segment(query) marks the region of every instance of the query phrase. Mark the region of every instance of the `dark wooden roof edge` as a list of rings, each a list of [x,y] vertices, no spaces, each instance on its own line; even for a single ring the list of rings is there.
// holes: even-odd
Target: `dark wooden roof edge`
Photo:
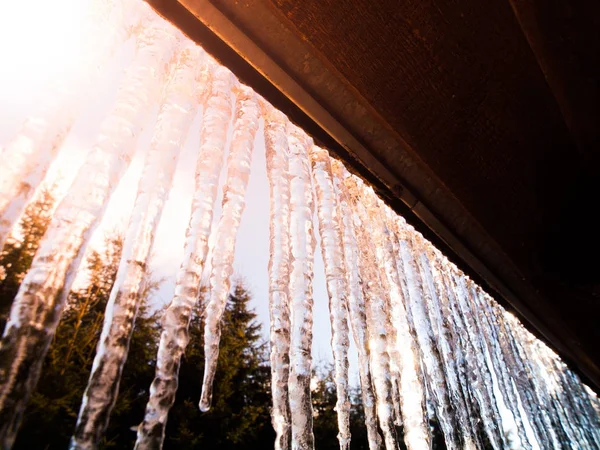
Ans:
[[[476,224],[466,224],[464,211],[440,214],[414,194],[412,186],[388,169],[360,139],[323,106],[303,87],[234,23],[209,1],[194,1],[189,6],[193,13],[176,0],[146,0],[157,12],[180,28],[184,33],[231,70],[241,80],[279,109],[314,138],[316,142],[327,148],[347,163],[352,171],[370,183],[382,198],[465,272],[492,295],[506,308],[514,312],[531,331],[556,351],[580,376],[588,385],[598,391],[600,386],[600,370],[578,348],[577,344],[557,317],[538,317],[528,305],[533,300],[534,304],[540,301],[528,286],[518,286],[519,275],[495,244]],[[506,283],[507,271],[498,277],[498,266],[508,267],[510,281]],[[454,226],[447,226],[448,217],[456,219]],[[462,237],[453,230],[462,229]],[[528,303],[523,301],[522,297],[529,297]],[[265,66],[270,73],[265,76]],[[465,233],[471,239],[465,240]],[[201,10],[196,7],[202,3]],[[443,186],[433,188],[442,190]],[[482,262],[481,254],[486,256]]]

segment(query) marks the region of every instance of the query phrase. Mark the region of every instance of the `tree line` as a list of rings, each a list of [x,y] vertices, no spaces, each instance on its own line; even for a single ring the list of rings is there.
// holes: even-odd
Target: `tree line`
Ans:
[[[168,420],[164,448],[181,450],[207,448],[218,450],[272,448],[275,439],[270,417],[270,374],[268,346],[262,337],[262,327],[250,305],[251,295],[241,282],[236,282],[229,297],[224,319],[213,404],[210,412],[202,413],[198,409],[204,365],[203,319],[198,308],[193,314],[190,326],[190,340],[180,368],[178,392]],[[82,396],[88,379],[102,327],[106,305],[115,279],[123,243],[121,235],[113,234],[106,237],[101,249],[89,251],[84,264],[86,276],[69,294],[67,305],[45,360],[40,380],[27,408],[14,449],[65,449],[73,432]],[[162,310],[153,308],[150,300],[160,284],[157,280],[147,283],[132,337],[127,361],[123,372],[118,399],[112,413],[109,426],[101,444],[102,449],[132,449],[135,441],[137,425],[142,421],[150,384],[154,378],[156,353],[160,334]],[[50,189],[41,192],[27,208],[18,226],[0,254],[0,327],[4,329],[13,299],[50,221],[54,200]],[[339,449],[335,408],[336,396],[331,367],[323,365],[316,372],[313,392],[315,444],[318,449]],[[356,389],[351,396],[352,411],[351,416],[352,450],[368,449],[360,392]]]

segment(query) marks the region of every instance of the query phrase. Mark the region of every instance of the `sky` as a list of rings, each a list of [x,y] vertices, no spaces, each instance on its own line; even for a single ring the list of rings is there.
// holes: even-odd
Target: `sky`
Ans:
[[[0,6],[0,54],[3,60],[0,75],[0,146],[6,144],[15,134],[25,119],[38,110],[44,98],[77,71],[77,58],[86,52],[80,38],[86,2],[71,0],[54,2],[39,2],[38,15],[30,15],[32,6],[27,2],[13,2]],[[268,277],[267,268],[269,256],[269,196],[265,165],[265,146],[262,119],[255,142],[251,174],[246,197],[246,207],[238,234],[234,264],[235,278],[241,278],[252,293],[251,306],[255,309],[262,324],[264,338],[268,340]],[[175,277],[183,255],[183,241],[188,221],[194,182],[194,169],[199,143],[202,114],[199,109],[179,158],[173,185],[158,228],[150,267],[155,277],[165,279],[152,301],[158,307],[169,302],[173,294]],[[131,39],[121,47],[109,66],[102,73],[101,80],[94,88],[82,93],[83,108],[79,111],[75,125],[50,170],[46,180],[57,180],[59,193],[64,194],[96,137],[103,117],[111,111],[125,69],[133,57],[134,47]],[[145,152],[149,146],[158,110],[156,106],[148,115],[145,128],[140,133],[136,155],[113,195],[107,211],[92,239],[91,248],[98,247],[106,234],[113,230],[125,230],[134,201]],[[323,266],[319,241],[317,221],[315,216],[314,226],[316,240],[313,287],[314,295],[313,356],[316,362],[333,360],[330,345],[331,333]],[[224,163],[213,223],[213,232],[219,217],[223,183],[226,167]],[[351,382],[357,384],[356,355],[352,347],[351,368]]]

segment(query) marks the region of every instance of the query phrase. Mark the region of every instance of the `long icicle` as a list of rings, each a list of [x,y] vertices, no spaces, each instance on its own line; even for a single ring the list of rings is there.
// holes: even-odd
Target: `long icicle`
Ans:
[[[429,296],[429,291],[425,289],[425,285],[419,264],[418,252],[413,243],[414,234],[403,223],[399,227],[398,234],[399,256],[402,263],[402,272],[407,284],[407,310],[412,320],[415,334],[422,356],[422,365],[430,397],[435,415],[444,435],[448,449],[458,448],[454,411],[450,406],[446,379],[441,359],[436,346],[436,341],[426,309],[426,305],[431,303]]]
[[[527,431],[531,426],[527,418],[523,418],[519,406],[520,398],[509,370],[509,367],[500,346],[498,332],[493,323],[486,308],[488,300],[483,297],[481,289],[473,284],[471,290],[471,297],[475,311],[477,311],[478,319],[479,333],[483,341],[488,346],[492,368],[496,374],[502,395],[509,413],[513,416],[513,420],[516,425],[516,432],[518,440],[518,448],[526,449],[539,448],[537,441],[533,438],[534,442],[530,442],[530,436],[528,436]]]
[[[177,54],[177,63],[165,88],[153,139],[145,161],[143,171],[139,181],[137,195],[130,220],[120,264],[106,309],[104,324],[89,380],[83,399],[71,444],[71,448],[92,448],[96,446],[108,425],[110,414],[116,400],[122,371],[127,357],[128,348],[144,286],[144,281],[155,234],[165,201],[171,187],[179,152],[185,141],[196,110],[197,97],[194,93],[194,82],[199,79],[193,68],[202,68],[202,50],[190,42]]]
[[[585,406],[581,405],[576,392],[578,388],[572,384],[571,374],[564,364],[549,348],[545,353],[546,364],[553,373],[559,388],[556,394],[565,411],[567,419],[572,425],[577,435],[577,442],[581,443],[585,448],[591,448],[598,447],[594,444],[595,439],[591,430],[595,428],[590,422],[590,418],[585,410]]]
[[[368,215],[364,217],[365,222],[370,219],[376,259],[380,268],[382,285],[389,298],[389,305],[392,322],[392,326],[388,338],[392,337],[391,347],[394,351],[390,354],[396,357],[400,376],[399,380],[400,402],[405,444],[409,450],[429,449],[431,445],[431,440],[425,407],[425,388],[420,368],[422,359],[429,362],[426,358],[433,359],[433,355],[426,353],[427,348],[423,348],[423,343],[419,348],[417,338],[411,331],[407,312],[409,300],[404,298],[398,272],[397,260],[398,256],[394,254],[393,241],[395,237],[387,228],[385,222],[385,211],[380,206],[381,202],[371,189],[363,189],[362,201]],[[428,381],[433,379],[440,384],[440,375],[429,371]],[[410,298],[413,293],[410,289],[412,285],[409,281],[406,295]],[[421,331],[418,326],[422,323],[417,320],[413,320],[416,331]],[[432,389],[438,385],[429,388],[438,397],[438,390]]]
[[[0,345],[0,443],[7,449],[12,444],[23,410],[38,379],[42,363],[61,315],[74,276],[88,241],[107,205],[107,201],[128,165],[134,152],[137,135],[149,108],[160,90],[166,58],[170,58],[176,38],[168,23],[158,20],[149,23],[138,37],[138,51],[121,87],[115,109],[102,123],[98,141],[90,151],[68,194],[58,207],[15,299]]]
[[[401,374],[403,370],[407,371],[405,378],[404,388],[410,386],[411,382],[421,376],[420,361],[415,357],[418,353],[413,340],[407,333],[409,333],[407,317],[403,303],[401,287],[398,283],[398,274],[396,268],[396,258],[393,254],[393,240],[387,238],[388,230],[381,217],[373,209],[377,209],[379,205],[374,196],[366,202],[370,204],[369,215],[373,217],[373,228],[378,230],[372,235],[376,243],[376,256],[379,260],[382,287],[388,294],[386,298],[387,306],[391,314],[391,327],[387,336],[389,352],[392,389],[392,402],[396,426],[404,426],[404,418],[402,414],[410,416],[410,421],[415,423],[422,422],[424,431],[428,428],[426,424],[427,420],[424,414],[412,414],[410,403],[403,412],[402,405],[402,387]],[[425,397],[424,386],[417,386],[416,394],[406,398],[411,400],[422,398],[418,406],[422,409],[425,405]],[[430,435],[423,440],[413,433],[417,429],[409,424],[408,428],[413,430],[411,437],[404,435],[404,441],[419,442],[425,443],[430,442]],[[408,336],[411,342],[405,341],[410,346],[408,352],[399,351],[405,347],[404,342]],[[410,359],[404,366],[403,359]]]
[[[427,284],[431,297],[431,302],[426,304],[428,315],[431,322],[433,332],[437,337],[437,346],[443,363],[449,390],[450,399],[457,416],[459,432],[462,438],[462,447],[466,450],[475,450],[480,443],[477,438],[475,419],[477,413],[472,406],[462,383],[464,378],[460,372],[459,365],[462,359],[462,350],[456,341],[455,330],[450,319],[450,311],[445,301],[449,294],[442,278],[439,259],[429,243],[423,243],[427,257],[421,259],[424,277],[428,280]]]
[[[486,386],[490,393],[490,397],[493,398],[497,409],[499,421],[502,431],[502,436],[505,442],[506,449],[514,449],[529,448],[528,444],[522,442],[518,424],[511,408],[507,393],[504,388],[502,369],[495,362],[493,343],[486,336],[488,331],[484,324],[484,319],[481,315],[481,311],[473,300],[477,296],[475,283],[469,277],[464,277],[466,282],[466,287],[464,300],[465,310],[469,312],[475,336],[478,338],[474,340],[478,345],[477,351],[482,360],[482,367],[486,366],[490,383]]]
[[[460,312],[457,299],[458,291],[453,274],[453,267],[445,257],[440,262],[439,280],[443,285],[445,296],[439,298],[445,317],[448,322],[454,346],[453,356],[457,362],[458,379],[460,383],[462,394],[468,408],[471,425],[475,433],[478,434],[478,426],[482,425],[493,448],[498,450],[501,440],[498,428],[494,421],[493,409],[490,405],[490,401],[485,388],[485,380],[479,371],[474,354],[473,347],[469,338],[463,316]]]
[[[531,373],[530,362],[523,359],[519,344],[508,328],[505,321],[505,311],[491,299],[487,302],[490,314],[498,329],[499,341],[513,379],[520,394],[526,398],[522,405],[526,415],[532,423],[535,436],[543,449],[561,449],[559,438],[550,418],[548,409],[544,404],[545,400],[539,393]]]
[[[372,239],[367,229],[368,219],[367,213],[360,199],[361,190],[365,188],[362,182],[345,172],[343,185],[347,190],[346,194],[350,200],[353,217],[354,230],[359,244],[361,276],[363,283],[363,290],[367,306],[367,326],[370,351],[370,367],[375,387],[379,424],[382,431],[386,449],[391,450],[397,448],[397,438],[394,423],[394,411],[392,401],[392,389],[390,359],[388,351],[388,335],[391,325],[376,259]]]
[[[519,336],[519,340],[525,350],[526,360],[531,361],[535,380],[542,391],[545,399],[545,406],[553,411],[554,428],[558,430],[562,433],[561,440],[569,442],[577,442],[581,439],[578,437],[579,431],[575,423],[571,418],[566,404],[564,404],[561,394],[562,389],[557,379],[556,374],[551,362],[552,357],[550,349],[536,339],[528,332],[513,317],[511,322],[513,331]]]
[[[388,253],[391,249],[392,264],[386,269],[393,282],[398,284],[401,292],[402,300],[404,303],[404,312],[396,306],[395,314],[405,314],[407,318],[402,320],[408,325],[409,332],[414,336],[416,335],[410,309],[406,307],[409,294],[408,286],[400,254],[398,235],[398,228],[396,222],[396,214],[388,207],[382,207],[382,219],[387,239]],[[398,425],[402,425],[401,396],[400,392],[401,388],[400,372],[394,380],[394,397],[398,397],[394,402],[394,406],[396,410]],[[422,358],[418,358],[419,352],[416,346],[411,353],[417,357],[414,365],[416,373],[418,377],[424,377],[422,365]],[[423,382],[416,396],[414,396],[413,401],[421,397],[423,404],[423,400],[427,393],[424,389],[427,385]],[[425,430],[427,431],[431,428],[426,424],[427,418],[423,417],[413,424],[418,426],[421,421],[425,424]],[[430,433],[427,433],[426,440],[431,441]],[[393,265],[396,269],[397,279],[393,271]],[[397,351],[398,359],[401,353]]]
[[[370,450],[379,450],[382,443],[377,421],[377,407],[369,365],[370,355],[367,332],[367,323],[365,301],[362,289],[362,282],[359,272],[359,250],[353,230],[353,225],[349,200],[344,186],[342,186],[345,169],[341,162],[332,158],[331,164],[334,176],[334,183],[339,200],[339,220],[343,235],[344,253],[344,258],[349,288],[348,297],[348,311],[352,332],[358,355],[358,366],[362,400]]]
[[[492,389],[493,383],[483,351],[480,346],[474,323],[474,314],[467,302],[467,281],[464,276],[456,267],[448,265],[444,266],[448,269],[448,285],[451,290],[451,297],[450,306],[454,312],[452,316],[457,322],[458,328],[463,330],[464,336],[462,340],[465,357],[470,378],[471,378],[470,389],[479,406],[484,429],[493,448],[497,450],[507,447],[506,437],[501,431],[500,416]]]
[[[249,87],[238,86],[234,127],[227,164],[227,175],[225,183],[221,216],[216,231],[216,235],[212,258],[210,281],[210,299],[206,309],[204,335],[205,364],[202,391],[199,407],[201,411],[208,411],[212,403],[213,387],[217,367],[221,329],[221,321],[226,305],[231,285],[231,279],[237,234],[245,206],[246,188],[249,180],[254,142],[260,118],[260,108],[255,94]]]
[[[554,363],[561,367],[567,388],[572,399],[580,415],[580,423],[589,441],[592,446],[600,447],[600,418],[596,413],[593,406],[593,402],[588,396],[583,384],[578,376],[572,371],[561,361],[557,358]]]
[[[334,360],[334,378],[336,389],[336,406],[338,429],[338,438],[341,450],[348,450],[350,445],[350,406],[348,390],[348,362],[349,332],[347,319],[348,313],[347,299],[348,295],[348,284],[345,276],[346,270],[344,261],[342,232],[340,228],[338,199],[333,183],[332,169],[328,152],[314,145],[309,152],[311,158],[313,179],[317,202],[317,212],[321,242],[322,255],[325,267],[326,283],[329,299],[329,308],[332,333],[331,344]]]
[[[263,104],[265,123],[264,127],[267,174],[269,182],[270,206],[270,256],[268,268],[269,276],[270,347],[272,409],[271,413],[273,427],[276,433],[275,450],[289,450],[291,443],[291,419],[288,392],[290,333],[289,298],[290,264],[290,196],[289,151],[286,132],[287,117],[267,103]]]
[[[312,139],[296,126],[288,123],[288,140],[290,152],[290,223],[291,257],[289,290],[290,296],[290,354],[289,399],[291,413],[292,442],[291,446],[293,450],[314,450],[313,419],[310,385],[312,373],[312,314],[313,302],[312,283],[315,240],[313,232],[313,193],[308,149],[312,144]]]
[[[230,71],[216,64],[211,63],[212,79],[208,98],[206,104],[200,138],[200,147],[195,174],[195,190],[193,195],[190,220],[187,228],[184,246],[184,258],[177,275],[174,297],[164,313],[162,320],[162,328],[157,357],[155,377],[150,388],[150,397],[147,404],[144,419],[138,428],[136,449],[152,449],[161,448],[164,440],[164,434],[169,411],[174,402],[178,384],[178,376],[181,358],[189,340],[189,327],[192,311],[198,299],[200,281],[208,251],[208,240],[210,235],[219,179],[224,157],[224,152],[231,115],[231,97],[232,75]]]
[[[82,38],[86,41],[86,58],[78,62],[78,71],[83,79],[78,83],[71,80],[62,80],[54,89],[48,89],[48,95],[42,98],[39,110],[25,121],[17,134],[2,150],[2,158],[3,162],[0,166],[0,249],[2,249],[9,234],[42,181],[71,129],[82,102],[82,91],[94,86],[102,71],[97,69],[105,67],[120,43],[126,40],[142,18],[142,13],[148,13],[150,8],[132,1],[117,2],[106,0],[93,0],[89,20],[92,25]]]

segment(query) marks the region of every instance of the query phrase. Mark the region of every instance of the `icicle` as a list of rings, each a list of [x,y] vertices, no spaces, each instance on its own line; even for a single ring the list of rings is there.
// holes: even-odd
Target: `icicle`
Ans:
[[[529,350],[529,357],[535,361],[538,371],[538,380],[544,380],[547,385],[547,394],[554,409],[556,414],[558,423],[564,432],[569,442],[583,442],[583,437],[579,428],[576,417],[579,412],[574,412],[571,407],[568,401],[564,396],[564,388],[561,383],[560,376],[553,363],[553,355],[550,349],[523,330],[527,334],[526,339],[531,347]]]
[[[504,402],[508,410],[504,415],[511,414],[516,428],[515,433],[518,435],[512,438],[517,441],[513,443],[513,447],[527,449],[531,449],[533,445],[539,448],[536,442],[530,443],[527,433],[528,421],[524,422],[519,407],[520,398],[518,393],[515,388],[509,369],[508,365],[504,358],[499,342],[498,331],[490,317],[486,307],[488,300],[482,297],[482,291],[472,283],[471,288],[471,299],[475,310],[479,319],[477,322],[479,329],[479,333],[483,341],[488,347],[492,367],[496,375]],[[502,423],[508,423],[506,417]]]
[[[7,237],[45,176],[51,164],[71,129],[77,112],[80,108],[84,91],[90,89],[99,78],[101,71],[97,69],[104,67],[115,52],[118,45],[126,40],[141,15],[136,15],[126,20],[121,16],[132,16],[133,2],[109,2],[105,0],[95,0],[92,4],[93,8],[89,20],[91,27],[82,38],[86,43],[86,57],[78,61],[78,73],[82,74],[83,82],[75,82],[67,76],[58,85],[47,88],[47,95],[42,98],[39,110],[25,121],[18,133],[1,151],[3,162],[0,166],[0,250],[4,245]],[[144,10],[144,6],[138,6],[136,1],[136,9]]]
[[[92,448],[96,446],[107,426],[111,411],[117,396],[121,373],[126,360],[131,335],[144,287],[143,283],[157,226],[160,219],[163,206],[171,186],[179,151],[185,140],[196,110],[197,98],[193,89],[196,78],[193,67],[202,68],[200,57],[203,51],[191,43],[179,52],[177,64],[166,86],[155,131],[138,186],[138,192],[130,220],[120,264],[106,309],[104,324],[89,380],[83,399],[75,431],[71,443],[71,448]]]
[[[200,139],[200,147],[195,176],[195,190],[192,201],[190,221],[186,233],[184,248],[184,258],[177,276],[175,294],[162,319],[162,329],[157,358],[156,374],[150,389],[150,396],[146,409],[144,420],[138,429],[136,449],[154,449],[162,446],[168,413],[175,399],[180,361],[189,339],[188,329],[192,311],[198,297],[200,280],[208,251],[208,241],[211,229],[214,204],[216,200],[219,176],[221,171],[231,112],[231,97],[232,75],[230,71],[217,65],[212,65],[213,70],[210,94],[206,103]]]
[[[519,350],[516,340],[507,327],[504,318],[504,311],[492,299],[488,299],[487,306],[491,319],[498,330],[498,338],[509,372],[518,392],[524,399],[521,404],[527,418],[531,423],[536,440],[542,448],[560,448],[559,438],[548,415],[548,411],[544,404],[544,400],[538,393],[533,380],[529,362],[522,359],[522,354]]]
[[[361,200],[365,208],[366,215],[360,217],[364,223],[370,222],[370,229],[377,263],[380,269],[382,288],[388,294],[392,320],[387,332],[390,349],[390,359],[397,358],[396,362],[400,375],[399,384],[402,419],[404,430],[404,440],[409,450],[430,448],[431,438],[429,434],[425,408],[425,395],[423,383],[420,373],[419,349],[414,337],[411,333],[396,264],[397,259],[393,251],[392,237],[384,222],[385,212],[379,205],[379,201],[371,189],[363,189]]]
[[[556,431],[558,443],[557,441],[558,448],[562,448],[561,442],[574,440],[570,424],[564,418],[562,407],[553,393],[556,389],[554,385],[553,380],[546,368],[540,365],[540,352],[544,352],[546,348],[538,349],[535,342],[529,342],[533,338],[512,315],[505,312],[503,315],[504,319],[510,326],[506,328],[513,338],[529,376],[535,390],[542,412],[548,412],[548,419],[551,423],[550,429]]]
[[[426,244],[415,231],[408,227],[403,219],[399,219],[395,229],[399,238],[402,268],[398,270],[405,278],[408,292],[410,316],[418,326],[416,330],[421,342],[421,349],[430,355],[423,358],[426,371],[430,373],[429,378],[433,383],[430,388],[437,411],[438,421],[446,438],[446,445],[459,446],[456,434],[460,435],[462,443],[461,447],[467,449],[476,449],[477,441],[474,424],[469,416],[469,406],[460,385],[459,375],[455,360],[459,355],[444,319],[440,300],[445,294],[443,283],[435,269],[433,255],[427,253]]]
[[[97,143],[90,151],[68,194],[58,207],[15,299],[0,345],[0,415],[1,419],[0,440],[4,446],[9,447],[24,407],[37,381],[44,357],[57,325],[74,275],[88,240],[121,176],[127,167],[135,148],[135,141],[139,128],[159,89],[163,75],[165,58],[170,57],[175,39],[173,32],[162,21],[150,23],[138,38],[139,50],[125,77],[114,111],[104,120]]]
[[[357,238],[360,255],[360,261],[359,265],[363,282],[363,290],[367,306],[367,328],[370,353],[370,368],[375,387],[379,424],[382,431],[386,449],[391,450],[397,447],[397,439],[394,424],[394,413],[392,401],[392,391],[390,361],[388,350],[388,333],[391,328],[390,317],[387,312],[387,307],[374,251],[374,245],[368,228],[368,220],[367,213],[360,199],[361,191],[364,187],[360,181],[346,173],[344,177],[344,183],[339,185],[348,190],[343,194],[348,196],[353,214],[353,227]]]
[[[506,438],[500,430],[500,417],[492,388],[493,384],[492,377],[489,371],[484,351],[481,346],[474,322],[474,314],[468,304],[467,281],[462,273],[456,273],[451,267],[448,274],[452,299],[449,304],[453,310],[453,317],[457,322],[458,330],[463,330],[464,336],[463,342],[468,371],[470,377],[469,386],[472,396],[476,399],[479,406],[484,428],[492,446],[497,450],[507,446]]]
[[[403,427],[402,394],[402,387],[408,388],[412,381],[421,379],[420,361],[415,357],[418,352],[409,330],[406,312],[404,308],[401,287],[398,283],[398,274],[396,270],[396,257],[393,252],[394,246],[393,239],[388,239],[388,230],[379,214],[377,202],[373,203],[376,197],[372,194],[369,204],[369,215],[373,218],[372,222],[373,228],[378,230],[373,235],[376,247],[376,255],[379,259],[381,280],[383,290],[389,294],[386,298],[387,309],[391,311],[391,326],[386,337],[388,341],[388,350],[390,358],[391,384],[391,397],[394,410],[394,425]],[[411,405],[407,405],[408,409],[404,411],[404,415],[410,415],[415,425],[420,421],[427,422],[426,417],[422,414],[412,414]],[[425,398],[423,386],[417,386],[417,393],[406,398],[414,400],[421,396],[421,401],[419,407],[423,407]],[[409,436],[407,440],[427,442],[431,440],[429,435],[425,441],[421,440],[413,433],[415,437]],[[404,385],[402,384],[401,377],[403,369],[407,371]],[[403,342],[407,336],[411,342]],[[405,363],[402,359],[407,359],[406,366],[401,368]],[[407,353],[404,345],[409,345]],[[410,425],[408,429],[416,429]],[[428,429],[425,424],[423,429]]]
[[[598,419],[600,419],[600,400],[597,395],[591,388],[586,385],[583,385],[584,389],[591,404],[595,412]]]
[[[477,397],[472,387],[480,384],[482,379],[480,375],[473,371],[473,361],[469,358],[470,353],[468,339],[464,334],[464,324],[461,318],[456,318],[457,308],[454,286],[450,278],[449,274],[440,271],[441,292],[445,293],[445,297],[439,297],[444,317],[447,321],[451,344],[452,352],[449,356],[454,358],[456,362],[457,377],[460,387],[460,392],[467,408],[467,412],[471,429],[476,439],[477,446],[481,445],[480,438],[478,434],[478,426],[482,419],[488,417],[489,410],[484,407],[480,406],[485,396]],[[484,425],[485,432],[493,432],[492,424]],[[490,439],[493,443],[494,438]]]
[[[199,407],[201,411],[208,411],[211,405],[212,399],[214,377],[216,373],[221,331],[221,321],[226,305],[231,283],[230,278],[233,272],[233,261],[237,234],[245,204],[245,194],[249,178],[254,142],[260,116],[260,110],[256,96],[250,88],[240,85],[236,103],[236,115],[227,166],[227,177],[225,183],[221,216],[217,228],[212,260],[210,282],[210,300],[206,308],[204,337],[205,364],[202,391]]]
[[[353,230],[353,225],[350,204],[345,186],[343,186],[343,178],[347,177],[347,172],[340,161],[332,159],[331,163],[334,176],[334,183],[339,200],[340,221],[343,238],[344,251],[343,252],[349,288],[348,295],[348,308],[351,327],[355,344],[357,348],[359,362],[358,366],[362,398],[370,450],[378,450],[381,446],[381,437],[378,430],[377,417],[377,408],[369,366],[370,355],[367,332],[367,323],[365,303],[362,288],[362,282],[359,272],[359,250]]]
[[[472,403],[472,399],[468,389],[464,353],[457,335],[460,331],[456,322],[452,320],[452,311],[448,304],[449,298],[454,298],[454,294],[444,280],[442,273],[443,268],[441,256],[435,252],[429,243],[421,243],[425,248],[426,256],[421,254],[421,262],[423,266],[423,273],[428,281],[427,285],[431,296],[431,301],[428,305],[428,311],[435,331],[438,335],[438,346],[444,365],[452,402],[459,421],[464,448],[476,448],[481,445],[477,436],[476,417],[479,411]]]
[[[450,404],[442,362],[437,350],[436,342],[427,313],[426,306],[432,303],[431,294],[431,286],[427,286],[427,278],[421,275],[423,268],[420,259],[420,249],[415,245],[410,232],[406,227],[401,225],[399,229],[399,249],[407,286],[407,308],[410,312],[422,357],[424,371],[426,372],[429,390],[437,418],[444,435],[449,449],[458,448],[458,444],[456,435],[457,425],[455,416]]]
[[[270,202],[270,231],[269,286],[271,386],[273,405],[271,414],[273,426],[276,433],[275,450],[289,450],[291,443],[291,421],[288,393],[290,335],[289,298],[290,263],[290,195],[289,150],[286,132],[287,117],[268,104],[263,104],[265,120],[265,136],[267,175],[269,180]]]
[[[312,344],[312,309],[313,305],[312,286],[315,239],[313,233],[313,193],[308,149],[312,144],[312,140],[300,128],[288,123],[288,139],[290,154],[289,172],[290,176],[290,225],[291,255],[289,291],[290,299],[290,352],[289,401],[291,416],[292,442],[291,446],[293,450],[309,450],[314,448],[314,437],[312,428],[313,418],[310,387],[312,364],[311,348]]]
[[[559,359],[555,357],[555,364],[561,368],[567,389],[574,405],[577,411],[579,411],[580,425],[582,427],[587,439],[592,446],[600,447],[600,418],[596,413],[591,400],[588,396],[584,385],[578,376],[573,372]]]
[[[347,318],[348,310],[347,302],[348,288],[343,251],[343,242],[339,219],[339,202],[334,187],[330,159],[327,151],[314,145],[309,152],[311,158],[313,178],[316,193],[319,228],[329,301],[330,319],[332,330],[331,346],[333,351],[334,363],[334,378],[337,396],[336,407],[339,434],[338,438],[341,450],[348,450],[350,445],[350,405],[348,391],[348,358],[349,334]]]
[[[573,383],[573,375],[566,367],[563,362],[559,360],[548,348],[545,354],[545,363],[553,373],[557,381],[558,389],[557,396],[564,409],[567,419],[570,423],[577,437],[576,443],[587,444],[587,448],[593,448],[595,439],[593,431],[596,427],[595,421],[592,421],[585,405],[580,402],[581,396],[581,382]]]

